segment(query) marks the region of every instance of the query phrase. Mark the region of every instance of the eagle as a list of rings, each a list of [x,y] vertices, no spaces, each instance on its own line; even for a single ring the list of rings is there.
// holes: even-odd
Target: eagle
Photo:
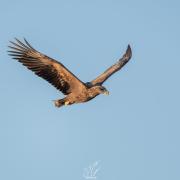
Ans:
[[[108,90],[102,84],[113,74],[119,70],[131,59],[132,53],[130,45],[128,45],[127,49],[124,55],[119,59],[117,63],[108,68],[106,71],[90,82],[84,83],[69,70],[61,63],[36,50],[35,48],[31,46],[25,38],[22,42],[15,37],[15,40],[10,42],[8,53],[14,59],[18,61],[39,76],[47,81],[64,94],[66,96],[62,99],[54,100],[55,107],[61,107],[66,105],[70,105],[78,103],[83,103],[93,99],[97,96],[101,94],[109,95]]]

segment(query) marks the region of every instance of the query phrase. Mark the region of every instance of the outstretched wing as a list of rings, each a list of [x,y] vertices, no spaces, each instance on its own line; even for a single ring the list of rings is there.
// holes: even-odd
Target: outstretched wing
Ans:
[[[64,65],[41,53],[36,50],[24,39],[24,43],[23,43],[17,39],[16,40],[15,42],[11,42],[12,46],[7,46],[12,49],[8,51],[9,53],[12,57],[20,62],[29,69],[31,70],[37,75],[48,81],[50,83],[64,94],[66,95],[70,93],[75,91],[77,92],[83,88],[85,88],[85,86],[83,82],[79,80],[76,76],[67,69]]]
[[[132,55],[132,53],[130,45],[128,45],[126,52],[120,60],[119,58],[119,61],[115,64],[109,68],[102,74],[92,81],[90,83],[91,85],[95,85],[99,84],[100,85],[104,83],[104,81],[105,81],[113,74],[122,68],[130,59]]]

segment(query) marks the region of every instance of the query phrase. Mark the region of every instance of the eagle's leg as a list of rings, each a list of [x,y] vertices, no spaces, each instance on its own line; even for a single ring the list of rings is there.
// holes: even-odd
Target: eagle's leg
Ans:
[[[59,100],[54,100],[54,103],[56,107],[60,107],[64,105],[65,105],[66,102],[65,99],[57,99]]]
[[[70,103],[69,101],[65,101],[64,105],[66,106],[71,104]]]

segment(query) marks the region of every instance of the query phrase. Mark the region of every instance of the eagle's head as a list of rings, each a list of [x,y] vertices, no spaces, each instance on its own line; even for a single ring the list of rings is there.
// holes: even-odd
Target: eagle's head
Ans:
[[[99,94],[109,95],[109,91],[103,86],[97,85],[95,86],[94,87],[94,91]]]

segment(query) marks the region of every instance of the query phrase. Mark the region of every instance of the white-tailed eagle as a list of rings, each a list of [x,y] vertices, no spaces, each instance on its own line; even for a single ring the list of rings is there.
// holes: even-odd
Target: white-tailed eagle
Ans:
[[[56,107],[60,107],[64,105],[69,105],[77,103],[81,103],[86,102],[94,98],[100,94],[110,94],[107,90],[102,84],[113,74],[122,68],[130,59],[132,55],[131,49],[129,44],[124,55],[118,61],[118,62],[113,65],[109,68],[103,73],[95,79],[90,82],[84,83],[71,72],[61,63],[39,52],[35,49],[24,39],[24,42],[20,42],[17,38],[15,42],[10,41],[11,46],[9,46],[10,50],[8,51],[10,55],[36,74],[37,75],[46,80],[65,95],[65,98],[56,100],[54,102]]]

